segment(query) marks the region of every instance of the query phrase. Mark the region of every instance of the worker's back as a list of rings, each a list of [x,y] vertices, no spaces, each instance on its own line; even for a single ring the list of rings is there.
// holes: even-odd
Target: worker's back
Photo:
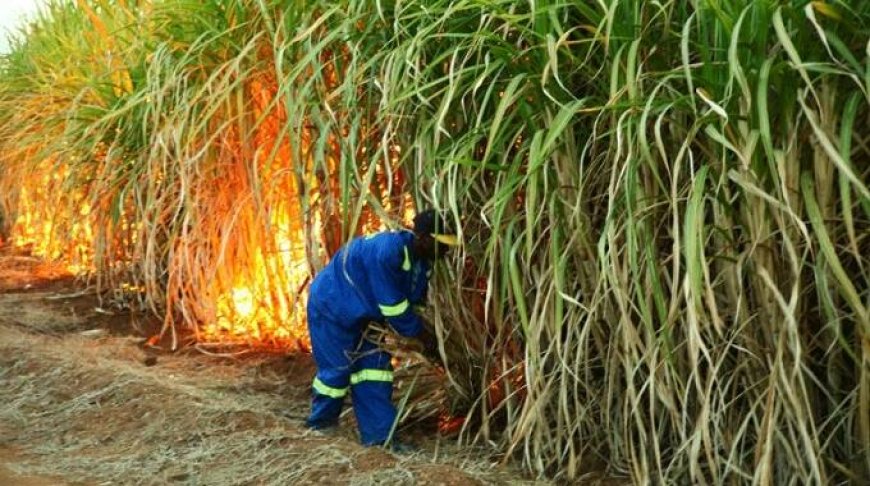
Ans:
[[[424,261],[413,261],[412,252],[413,233],[406,231],[394,231],[356,238],[336,253],[330,262],[315,278],[311,286],[309,303],[351,332],[358,330],[370,321],[380,321],[384,319],[376,297],[382,293],[382,286],[392,284],[414,303],[423,300],[427,279],[423,276],[430,266]]]

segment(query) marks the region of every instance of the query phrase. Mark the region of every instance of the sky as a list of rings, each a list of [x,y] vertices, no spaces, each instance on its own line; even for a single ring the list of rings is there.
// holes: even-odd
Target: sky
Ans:
[[[8,31],[16,29],[27,15],[32,15],[38,10],[38,6],[42,4],[45,0],[0,0],[0,54],[7,53],[9,48],[7,40]]]

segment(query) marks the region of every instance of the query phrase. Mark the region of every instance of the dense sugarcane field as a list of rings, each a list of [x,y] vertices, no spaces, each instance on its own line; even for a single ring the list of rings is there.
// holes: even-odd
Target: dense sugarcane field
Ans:
[[[160,359],[243,359],[249,355],[310,359],[305,309],[311,279],[351,237],[409,226],[417,211],[441,209],[459,230],[460,248],[435,267],[424,317],[438,337],[441,363],[427,362],[384,329],[378,337],[395,352],[401,425],[438,438],[417,455],[433,458],[443,448],[512,470],[458,478],[499,484],[504,474],[579,484],[861,484],[870,482],[870,7],[866,0],[404,0],[50,0],[11,37],[11,51],[0,58],[0,233],[7,262],[22,261],[77,279],[77,286],[145,337],[132,348],[160,352]],[[4,339],[0,389],[19,398],[0,408],[2,422],[50,427],[26,393],[64,381],[61,364],[42,373],[31,355],[40,345],[58,354],[62,346],[19,334],[33,328],[0,316]],[[134,462],[114,461],[114,470],[83,467],[66,480],[109,480],[132,483],[283,484],[315,478],[287,475],[290,464],[273,451],[221,476],[139,476]],[[148,366],[148,379],[125,377],[122,382],[160,400],[166,370]],[[428,484],[391,466],[392,476],[340,479],[351,483]],[[264,412],[273,447],[297,455],[299,445],[274,438],[282,419]],[[293,395],[303,415],[314,368],[304,368]],[[254,397],[233,397],[232,408],[281,407],[275,395],[265,406]],[[191,403],[214,403],[221,396],[182,388]],[[348,458],[324,452],[318,460],[346,465]],[[193,433],[190,425],[179,412],[178,434]],[[192,453],[177,459],[191,465],[206,456]],[[87,369],[95,378],[113,367]],[[150,428],[148,438],[172,441]]]

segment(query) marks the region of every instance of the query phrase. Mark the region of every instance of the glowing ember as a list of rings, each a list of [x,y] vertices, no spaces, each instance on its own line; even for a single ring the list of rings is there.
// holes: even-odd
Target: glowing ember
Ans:
[[[458,433],[464,424],[466,419],[464,416],[453,416],[445,414],[439,417],[438,426],[439,432],[443,435],[452,435]]]

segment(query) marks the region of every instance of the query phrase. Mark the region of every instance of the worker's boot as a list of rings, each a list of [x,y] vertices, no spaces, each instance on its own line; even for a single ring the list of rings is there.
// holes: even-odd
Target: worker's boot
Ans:
[[[331,436],[338,434],[339,429],[339,425],[338,421],[324,424],[322,423],[312,423],[309,419],[304,422],[306,428],[313,430],[319,433],[324,435]]]

